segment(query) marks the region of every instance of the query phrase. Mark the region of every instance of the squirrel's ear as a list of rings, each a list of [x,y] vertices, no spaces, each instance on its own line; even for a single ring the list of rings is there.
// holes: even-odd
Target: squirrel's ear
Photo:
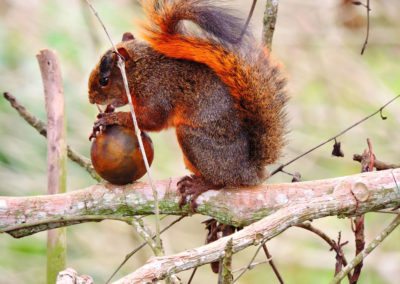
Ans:
[[[133,34],[129,32],[125,32],[122,37],[122,41],[124,42],[125,41],[133,40],[135,39]]]
[[[130,58],[130,56],[127,50],[123,47],[119,47],[117,50],[120,55],[124,57],[125,61],[129,60]]]

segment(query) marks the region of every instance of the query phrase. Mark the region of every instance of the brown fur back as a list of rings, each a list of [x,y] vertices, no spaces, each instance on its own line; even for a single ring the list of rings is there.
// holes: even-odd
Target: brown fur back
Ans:
[[[273,62],[267,50],[259,44],[255,43],[253,38],[248,32],[238,44],[237,40],[243,24],[238,18],[211,4],[206,0],[150,0],[143,3],[150,23],[144,26],[146,39],[155,50],[169,57],[194,61],[205,64],[211,68],[228,87],[241,117],[242,122],[248,133],[250,144],[250,159],[257,167],[261,168],[276,161],[280,154],[283,146],[286,122],[284,108],[287,101],[287,96],[285,90],[285,80],[281,73],[279,65]],[[183,31],[180,25],[181,20],[190,20],[197,24],[208,34],[204,37],[195,36]]]

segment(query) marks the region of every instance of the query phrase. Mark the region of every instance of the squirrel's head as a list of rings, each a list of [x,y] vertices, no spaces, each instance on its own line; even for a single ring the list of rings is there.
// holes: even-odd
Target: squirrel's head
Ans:
[[[119,107],[127,104],[128,102],[126,95],[121,73],[119,68],[117,65],[119,57],[124,60],[127,65],[130,60],[130,55],[125,45],[130,41],[134,40],[132,33],[125,33],[122,38],[122,42],[116,46],[118,54],[113,50],[109,50],[104,54],[94,70],[90,74],[88,86],[89,90],[89,100],[91,104],[106,105],[112,105],[115,107]]]

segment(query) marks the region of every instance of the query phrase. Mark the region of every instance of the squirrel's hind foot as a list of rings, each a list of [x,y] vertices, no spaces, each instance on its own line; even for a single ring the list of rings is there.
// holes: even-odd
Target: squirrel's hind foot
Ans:
[[[215,219],[212,218],[202,222],[206,226],[206,230],[208,230],[206,241],[206,245],[217,240],[221,238],[222,237],[228,236],[234,233],[241,228],[238,228],[231,225],[228,225],[220,223]],[[211,267],[213,272],[215,273],[219,273],[220,263],[220,261],[216,261],[211,263]]]
[[[178,190],[181,194],[181,198],[179,203],[179,207],[182,208],[184,205],[189,204],[189,208],[194,213],[198,205],[196,201],[199,196],[203,193],[211,189],[218,189],[222,186],[216,186],[209,183],[202,177],[193,175],[183,177],[177,184]]]

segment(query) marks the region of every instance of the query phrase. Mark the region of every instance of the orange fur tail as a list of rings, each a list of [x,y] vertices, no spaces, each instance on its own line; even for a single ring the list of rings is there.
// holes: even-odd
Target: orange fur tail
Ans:
[[[273,63],[267,50],[254,42],[253,37],[248,33],[238,42],[238,38],[244,26],[243,21],[230,13],[224,8],[211,5],[211,1],[205,0],[145,0],[143,4],[149,22],[144,26],[145,38],[155,50],[169,57],[189,60],[205,64],[214,71],[229,88],[249,134],[251,146],[250,156],[260,168],[275,161],[279,156],[284,143],[285,125],[285,119],[284,108],[287,98],[284,88],[285,81],[280,72],[278,65]],[[189,20],[196,24],[205,32],[207,36],[197,36],[188,34],[182,25],[182,20]]]

